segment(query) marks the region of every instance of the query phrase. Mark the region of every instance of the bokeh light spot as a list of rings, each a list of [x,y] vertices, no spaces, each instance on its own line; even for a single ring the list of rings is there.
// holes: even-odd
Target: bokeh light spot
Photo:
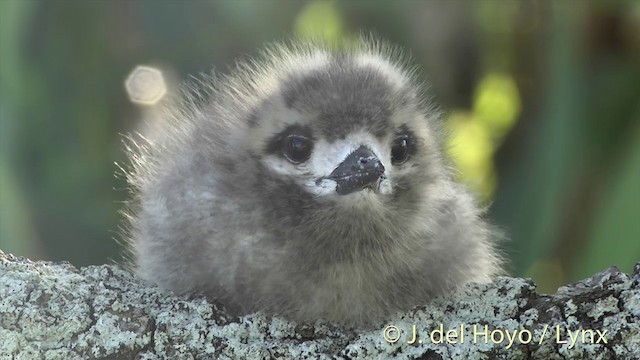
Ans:
[[[491,196],[495,188],[495,176],[493,170],[492,156],[494,148],[489,129],[476,119],[473,113],[457,111],[452,113],[449,118],[448,124],[451,136],[449,138],[448,151],[460,173],[458,178],[471,187],[476,193],[480,194],[483,200],[488,200]]]
[[[321,38],[330,43],[337,43],[341,38],[343,34],[343,22],[342,17],[336,5],[336,1],[324,0],[311,1],[306,5],[297,17],[295,21],[295,33],[299,36],[305,38]]]
[[[518,90],[514,80],[510,75],[502,73],[488,73],[481,80],[475,90],[473,108],[471,112],[458,110],[451,113],[447,123],[451,134],[448,146],[449,154],[460,172],[458,178],[469,186],[479,195],[484,202],[489,201],[497,185],[493,159],[494,152],[515,123],[521,110],[521,105]]]
[[[512,77],[508,74],[496,73],[489,73],[481,80],[476,89],[473,108],[474,115],[483,123],[487,125],[491,133],[491,137],[496,140],[501,140],[514,124],[516,119],[520,112],[521,103],[517,87]]]
[[[124,83],[130,100],[133,102],[146,105],[153,105],[163,98],[166,93],[167,89],[162,72],[158,69],[146,66],[137,66],[129,75]]]

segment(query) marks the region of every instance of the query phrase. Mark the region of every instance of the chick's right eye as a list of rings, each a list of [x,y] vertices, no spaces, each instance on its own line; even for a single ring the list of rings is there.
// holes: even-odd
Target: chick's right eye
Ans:
[[[392,159],[392,163],[396,165],[402,164],[407,160],[409,156],[409,152],[410,142],[409,136],[403,135],[394,140],[394,145],[393,143],[391,151]]]
[[[309,159],[313,145],[311,139],[304,136],[298,135],[290,135],[285,138],[284,151],[284,155],[287,160],[292,163],[297,164],[303,163]]]

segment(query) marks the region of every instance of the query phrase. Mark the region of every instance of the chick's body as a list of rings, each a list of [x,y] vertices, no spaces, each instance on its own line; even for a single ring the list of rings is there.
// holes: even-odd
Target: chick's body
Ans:
[[[241,63],[228,77],[203,79],[185,91],[181,99],[169,105],[152,138],[132,150],[133,169],[128,177],[136,196],[135,211],[131,213],[132,245],[140,275],[178,293],[200,292],[217,299],[239,314],[260,310],[302,321],[322,319],[350,324],[365,324],[383,320],[389,313],[409,309],[464,283],[489,281],[500,269],[494,246],[494,234],[466,190],[454,181],[440,153],[441,134],[438,130],[439,114],[425,101],[414,78],[396,62],[393,50],[367,41],[357,47],[338,51],[312,44],[272,47],[259,62]]]

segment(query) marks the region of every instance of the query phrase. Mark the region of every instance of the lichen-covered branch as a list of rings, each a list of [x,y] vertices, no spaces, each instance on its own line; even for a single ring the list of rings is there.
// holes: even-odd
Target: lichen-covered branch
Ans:
[[[234,359],[303,358],[385,359],[389,358],[438,359],[638,359],[640,351],[640,262],[631,277],[612,268],[581,282],[560,288],[554,296],[535,293],[535,286],[530,280],[504,277],[491,284],[470,286],[457,293],[396,316],[374,329],[345,329],[322,322],[311,324],[295,324],[284,319],[256,314],[238,318],[227,315],[222,307],[200,297],[185,298],[172,295],[144,283],[123,269],[110,265],[94,266],[78,269],[67,263],[34,262],[0,252],[0,358],[31,359],[206,359],[229,358]]]

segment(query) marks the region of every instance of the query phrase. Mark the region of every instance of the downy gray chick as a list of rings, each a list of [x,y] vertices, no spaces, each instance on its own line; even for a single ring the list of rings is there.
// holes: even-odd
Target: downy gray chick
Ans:
[[[464,187],[455,183],[442,154],[443,135],[438,111],[426,100],[413,71],[406,69],[397,50],[365,39],[358,45],[336,49],[316,44],[273,45],[257,60],[242,62],[226,77],[205,77],[186,87],[179,99],[169,105],[152,138],[139,141],[130,153],[133,165],[128,179],[135,195],[134,210],[130,212],[131,241],[138,272],[145,278],[177,293],[203,293],[222,302],[235,313],[242,314],[261,310],[299,321],[328,320],[352,326],[383,321],[389,314],[426,303],[432,298],[469,282],[488,282],[501,268],[494,243],[496,235]]]

